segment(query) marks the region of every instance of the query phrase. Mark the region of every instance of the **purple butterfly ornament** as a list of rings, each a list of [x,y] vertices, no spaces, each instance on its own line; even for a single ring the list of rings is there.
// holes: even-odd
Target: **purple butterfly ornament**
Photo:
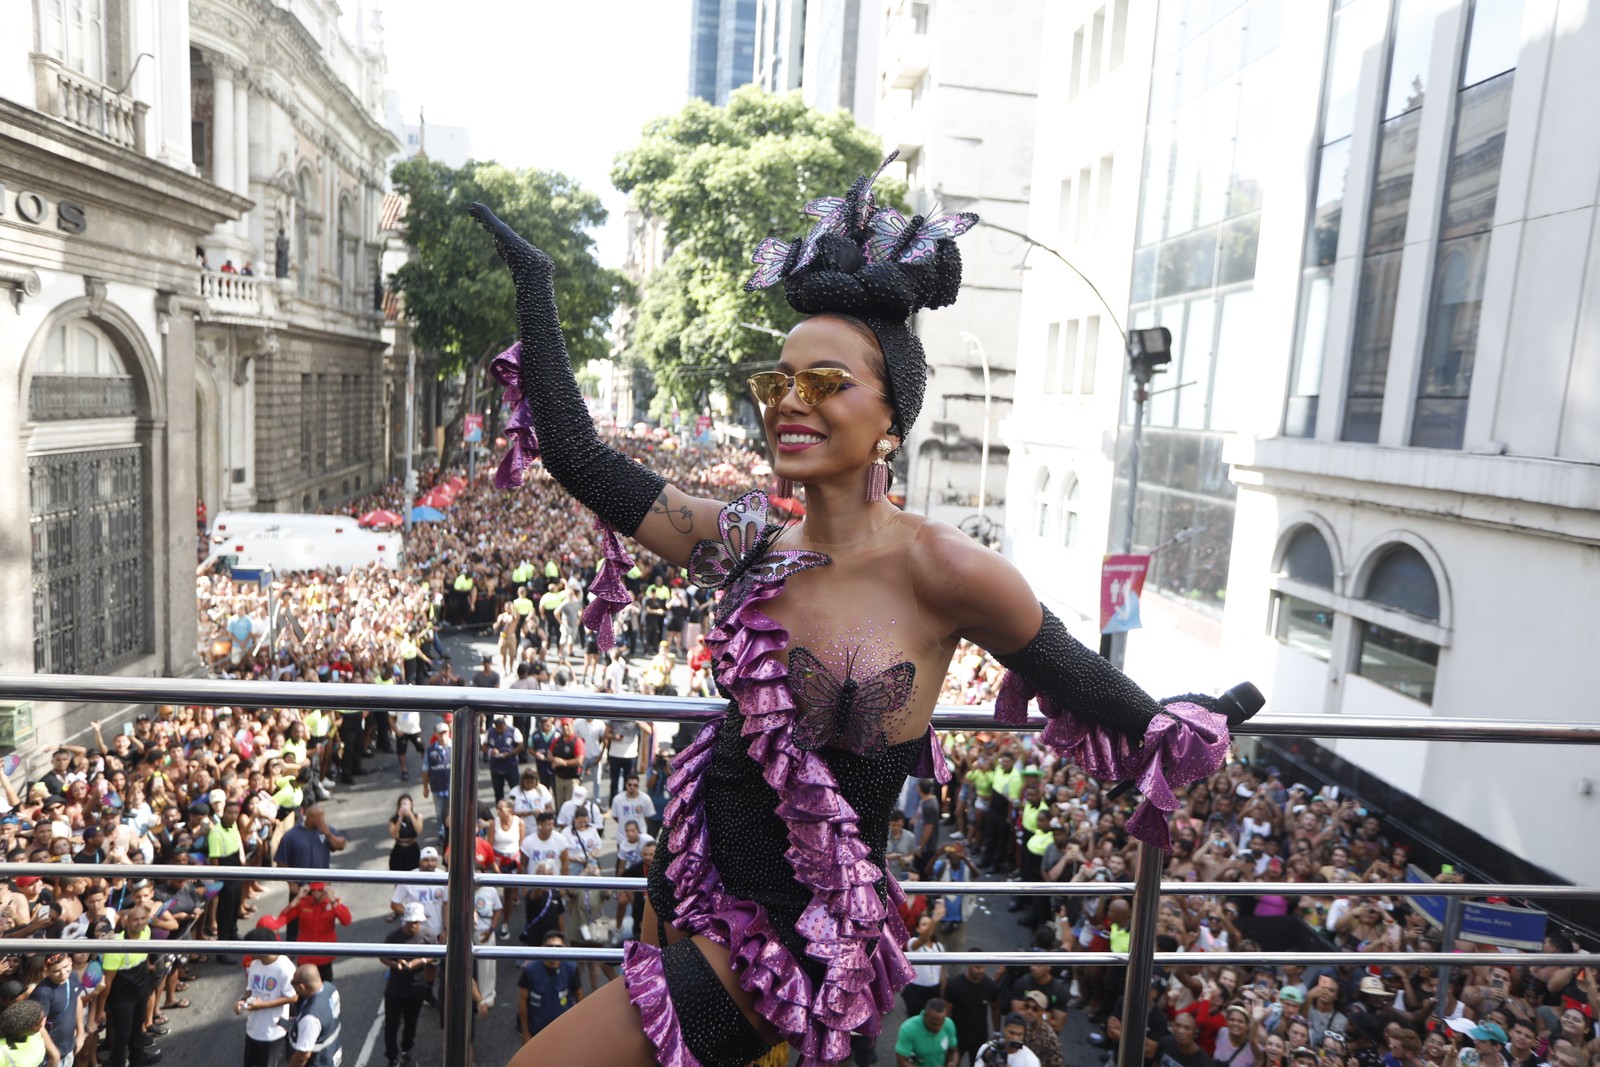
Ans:
[[[907,265],[921,264],[933,258],[936,253],[938,240],[957,237],[972,228],[978,221],[978,215],[970,212],[955,213],[932,219],[917,215],[908,220],[892,207],[880,207],[867,223],[872,235],[867,240],[867,258],[869,263],[882,263],[896,260]]]
[[[771,545],[782,528],[767,522],[769,499],[762,490],[753,490],[724,507],[718,515],[718,540],[705,539],[696,544],[691,554],[688,567],[690,580],[704,588],[723,590],[715,613],[719,622],[744,599],[751,587],[780,581],[797,572],[831,563],[831,558],[821,553],[803,550],[771,551]]]
[[[837,676],[805,647],[795,646],[789,651],[788,682],[798,707],[792,733],[797,746],[808,751],[830,746],[865,756],[879,756],[887,746],[883,723],[887,716],[904,708],[910,700],[915,678],[915,665],[908,661],[895,664],[865,680],[855,678],[855,651],[847,655],[844,678]]]

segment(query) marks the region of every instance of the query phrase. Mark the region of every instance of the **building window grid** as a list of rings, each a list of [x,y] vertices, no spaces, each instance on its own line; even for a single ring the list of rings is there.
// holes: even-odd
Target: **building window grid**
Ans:
[[[1328,316],[1355,121],[1354,107],[1362,56],[1367,48],[1373,27],[1389,0],[1342,0],[1330,16],[1316,159],[1305,238],[1295,337],[1283,423],[1285,437],[1312,437],[1315,433],[1329,322]]]
[[[54,454],[29,458],[30,513],[35,671],[42,673],[107,673],[136,659],[153,648],[144,513],[144,459],[138,446],[85,452]]]
[[[1386,46],[1385,94],[1372,173],[1364,245],[1357,292],[1356,321],[1349,352],[1341,440],[1368,444],[1378,441],[1402,265],[1423,106],[1426,101],[1425,74],[1429,66],[1436,8],[1432,0],[1396,0],[1392,9]]]
[[[1409,438],[1411,446],[1461,449],[1476,353],[1479,321],[1513,87],[1523,0],[1473,0],[1458,89],[1428,319]]]

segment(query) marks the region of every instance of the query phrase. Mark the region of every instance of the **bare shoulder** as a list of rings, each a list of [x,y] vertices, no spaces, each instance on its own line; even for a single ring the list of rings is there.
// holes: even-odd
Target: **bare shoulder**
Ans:
[[[923,517],[914,517],[919,527],[911,549],[911,572],[915,594],[925,613],[951,635],[972,640],[1000,655],[1019,649],[1037,632],[1040,615],[1038,600],[1020,572],[1009,560],[948,524]]]

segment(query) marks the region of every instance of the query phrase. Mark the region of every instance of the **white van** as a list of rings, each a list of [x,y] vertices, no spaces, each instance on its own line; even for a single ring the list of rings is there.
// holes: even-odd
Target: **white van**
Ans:
[[[360,529],[354,518],[340,515],[225,511],[214,516],[208,533],[214,545],[229,537],[235,537],[275,526],[331,534],[344,531]]]
[[[402,534],[361,530],[353,520],[334,516],[283,515],[272,516],[279,522],[226,536],[214,535],[207,564],[225,563],[236,579],[247,581],[258,580],[263,570],[281,574],[293,571],[328,570],[349,571],[355,568],[377,565],[392,568],[399,566],[403,548]],[[337,526],[326,523],[328,519],[337,520]]]

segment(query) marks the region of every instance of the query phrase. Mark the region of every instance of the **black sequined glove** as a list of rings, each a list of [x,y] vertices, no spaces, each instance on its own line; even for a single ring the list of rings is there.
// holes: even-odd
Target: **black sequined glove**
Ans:
[[[1141,743],[1149,724],[1162,705],[1095,651],[1075,639],[1060,620],[1046,606],[1040,630],[1030,642],[1015,653],[997,657],[999,664],[1016,673],[1041,695],[1048,697],[1055,707],[1092,722],[1101,723]]]
[[[560,327],[553,286],[554,269],[550,257],[518,235],[483,205],[474,203],[468,211],[494,238],[498,253],[511,271],[515,287],[520,350],[519,385],[532,414],[544,465],[557,482],[603,521],[631,537],[665,486],[665,479],[600,441],[576,381]]]

